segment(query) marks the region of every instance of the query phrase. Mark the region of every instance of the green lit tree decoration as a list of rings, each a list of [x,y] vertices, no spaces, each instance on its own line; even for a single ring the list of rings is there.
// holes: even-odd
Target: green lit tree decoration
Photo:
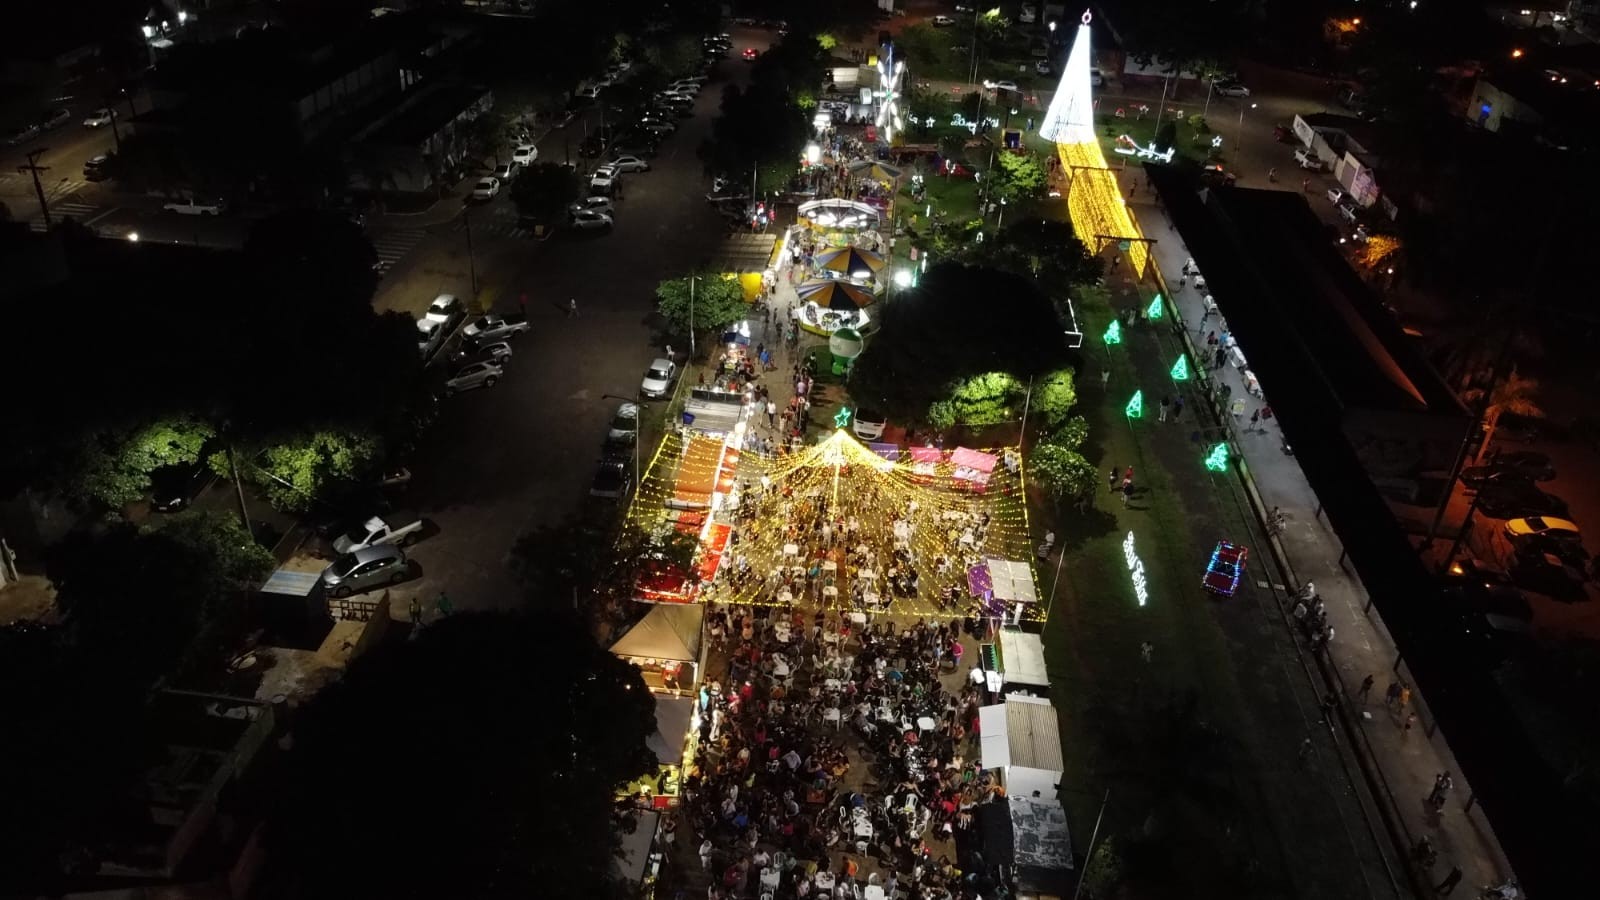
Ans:
[[[1118,320],[1113,319],[1103,336],[1104,343],[1109,346],[1120,344],[1122,340],[1120,324]]]
[[[1190,380],[1190,372],[1186,355],[1180,355],[1170,370],[1170,375],[1175,382],[1184,382]]]
[[[1226,443],[1216,443],[1211,449],[1205,461],[1206,468],[1215,472],[1226,472],[1229,455]]]
[[[1130,419],[1142,417],[1143,400],[1142,399],[1142,390],[1136,390],[1125,407],[1125,415]]]
[[[833,418],[836,428],[843,429],[848,426],[851,418],[851,410],[842,406]]]
[[[1164,312],[1164,306],[1162,296],[1158,293],[1152,300],[1146,310],[1147,316],[1152,321],[1162,319]]]

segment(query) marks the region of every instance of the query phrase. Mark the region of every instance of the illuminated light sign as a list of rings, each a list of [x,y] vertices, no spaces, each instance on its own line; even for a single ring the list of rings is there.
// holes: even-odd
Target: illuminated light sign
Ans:
[[[1138,604],[1141,608],[1147,604],[1148,596],[1148,586],[1144,566],[1136,551],[1134,533],[1130,530],[1124,540],[1122,546],[1131,581]]]
[[[1204,462],[1206,469],[1220,473],[1226,471],[1229,457],[1228,449],[1226,443],[1216,443],[1211,449]]]
[[[1136,390],[1125,406],[1125,415],[1129,418],[1138,418],[1142,417],[1142,390]]]
[[[1146,312],[1148,318],[1153,321],[1161,319],[1164,314],[1164,307],[1161,295],[1157,293],[1148,306]]]
[[[1187,381],[1191,378],[1186,356],[1180,355],[1170,370],[1170,375],[1175,382],[1182,382]]]
[[[834,423],[837,428],[841,429],[846,428],[849,424],[851,416],[851,411],[847,408],[841,407],[834,417]]]
[[[1106,330],[1103,336],[1104,343],[1108,345],[1115,345],[1120,344],[1122,340],[1120,324],[1118,320],[1113,320]]]
[[[1139,160],[1155,161],[1169,164],[1175,156],[1175,148],[1169,147],[1165,151],[1159,150],[1153,141],[1145,146],[1138,145],[1133,138],[1127,135],[1121,135],[1116,140],[1112,151],[1120,155],[1135,157]]]
[[[965,127],[974,135],[980,126],[986,129],[998,128],[1000,124],[1000,119],[991,117],[985,117],[978,121],[969,121],[963,114],[957,113],[950,121],[951,127]]]

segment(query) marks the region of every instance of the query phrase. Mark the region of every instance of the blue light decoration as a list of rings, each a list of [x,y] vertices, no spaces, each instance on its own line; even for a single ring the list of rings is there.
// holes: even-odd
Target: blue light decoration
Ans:
[[[848,427],[852,413],[850,409],[842,407],[836,413],[833,420],[836,428],[841,429]]]
[[[1201,583],[1205,589],[1220,596],[1229,597],[1234,595],[1241,580],[1248,554],[1248,549],[1224,540],[1217,542]]]
[[[1206,468],[1214,472],[1226,472],[1229,458],[1228,449],[1226,443],[1216,443],[1211,449],[1204,462]]]
[[[1146,312],[1148,318],[1153,321],[1163,318],[1164,312],[1163,296],[1158,293],[1154,297],[1148,306]]]
[[[1143,405],[1142,396],[1142,390],[1136,390],[1125,407],[1125,415],[1131,419],[1141,418]]]
[[[1122,341],[1120,322],[1114,319],[1111,322],[1103,336],[1104,343],[1109,346],[1120,344]]]
[[[1170,370],[1170,375],[1175,382],[1184,382],[1190,380],[1190,372],[1186,355],[1180,355]]]

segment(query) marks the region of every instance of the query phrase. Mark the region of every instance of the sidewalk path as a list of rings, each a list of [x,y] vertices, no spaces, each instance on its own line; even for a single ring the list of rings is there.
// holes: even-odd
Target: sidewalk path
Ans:
[[[1261,512],[1280,507],[1288,524],[1278,539],[1293,575],[1292,589],[1310,580],[1327,605],[1328,622],[1336,630],[1329,654],[1331,686],[1343,699],[1346,718],[1360,739],[1353,752],[1366,755],[1380,786],[1379,803],[1390,803],[1409,845],[1427,834],[1439,854],[1438,863],[1423,877],[1435,885],[1455,864],[1462,868],[1467,885],[1497,882],[1509,874],[1509,867],[1491,827],[1479,808],[1465,806],[1473,791],[1462,774],[1442,732],[1437,731],[1423,696],[1413,685],[1407,712],[1392,710],[1384,703],[1384,692],[1392,679],[1410,680],[1405,667],[1395,668],[1399,654],[1382,620],[1370,607],[1367,591],[1353,572],[1339,564],[1343,551],[1337,535],[1319,513],[1320,503],[1295,459],[1282,451],[1282,435],[1274,421],[1265,420],[1253,428],[1248,417],[1267,401],[1247,394],[1241,371],[1230,364],[1212,374],[1232,386],[1234,399],[1246,399],[1244,416],[1227,418],[1260,496]],[[1164,280],[1147,282],[1146,294],[1176,284],[1189,252],[1141,183],[1130,205],[1145,235],[1155,240],[1152,257]],[[1191,285],[1168,294],[1196,345],[1204,348],[1206,332],[1223,328],[1215,313],[1201,326],[1204,298]],[[1456,784],[1439,814],[1425,802],[1439,772],[1450,772]],[[1376,682],[1369,698],[1359,696],[1359,684],[1370,674]],[[1404,724],[1410,711],[1417,715],[1409,731]],[[1125,179],[1142,176],[1135,169]]]

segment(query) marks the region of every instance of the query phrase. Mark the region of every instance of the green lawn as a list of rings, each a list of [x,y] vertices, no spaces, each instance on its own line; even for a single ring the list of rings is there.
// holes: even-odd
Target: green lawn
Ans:
[[[1142,119],[1134,109],[1126,109],[1124,118],[1115,117],[1114,110],[1097,115],[1097,130],[1107,159],[1113,161],[1121,157],[1114,152],[1119,135],[1127,135],[1142,147],[1153,141],[1158,127],[1154,107]],[[1214,154],[1210,143],[1217,133],[1206,125],[1196,129],[1191,119],[1179,119],[1177,124],[1175,145],[1179,156],[1188,157],[1203,163]],[[1224,129],[1224,150],[1232,141],[1232,134]],[[1170,107],[1166,115],[1171,117]],[[1212,121],[1212,127],[1219,123]]]

